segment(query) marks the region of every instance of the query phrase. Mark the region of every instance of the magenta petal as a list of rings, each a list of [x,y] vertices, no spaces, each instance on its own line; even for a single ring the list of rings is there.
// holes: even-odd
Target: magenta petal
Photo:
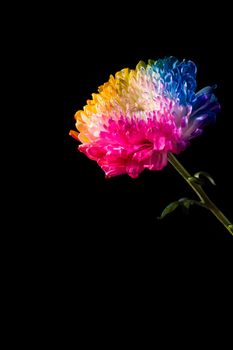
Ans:
[[[115,166],[115,167],[111,165],[103,165],[99,164],[104,172],[105,172],[107,178],[108,177],[113,177],[118,175],[125,174],[126,172],[125,166]]]
[[[89,144],[84,144],[79,146],[79,150],[83,153],[87,155],[90,159],[95,160],[97,160],[103,157],[105,154],[106,153],[103,148],[99,147],[100,146],[95,146],[95,143],[91,143]]]
[[[167,153],[165,152],[160,152],[154,151],[152,156],[151,159],[151,163],[149,169],[152,170],[160,170],[167,165]]]
[[[158,150],[163,150],[165,146],[165,138],[164,136],[160,136],[155,140],[154,145],[154,149],[160,151]]]
[[[153,152],[153,150],[152,145],[147,146],[145,149],[143,149],[139,150],[135,152],[134,151],[133,157],[132,159],[140,162],[144,161],[146,159],[150,158],[152,156]]]
[[[121,116],[120,120],[110,120],[108,125],[105,125],[105,131],[100,133],[99,137],[96,141],[84,144],[79,147],[80,151],[84,153],[92,160],[96,160],[108,177],[114,176],[126,173],[133,178],[138,177],[141,172],[146,168],[153,170],[161,170],[167,163],[167,152],[178,153],[178,146],[183,142],[180,130],[176,125],[174,121],[174,117],[170,114],[166,116],[162,116],[160,112],[148,113],[148,118],[143,120],[135,118],[128,118]]]
[[[131,162],[126,168],[126,170],[129,176],[133,178],[137,178],[139,175],[143,170],[143,165],[139,163],[135,162]]]

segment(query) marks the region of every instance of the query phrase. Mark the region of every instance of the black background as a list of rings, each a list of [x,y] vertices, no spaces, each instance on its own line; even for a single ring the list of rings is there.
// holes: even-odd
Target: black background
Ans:
[[[17,255],[14,270],[19,275],[14,290],[19,291],[21,285],[24,298],[32,301],[31,317],[41,312],[41,333],[50,333],[57,320],[63,330],[67,327],[71,335],[83,333],[87,341],[98,336],[88,330],[102,327],[104,340],[108,331],[115,330],[110,321],[119,322],[114,339],[118,339],[135,322],[142,328],[144,323],[152,319],[147,329],[150,336],[155,330],[168,336],[167,327],[172,332],[180,316],[181,324],[177,341],[187,333],[193,343],[196,335],[188,321],[198,319],[199,334],[206,334],[206,322],[212,329],[210,335],[227,317],[224,313],[231,306],[232,254],[233,237],[207,210],[193,206],[187,216],[179,209],[160,222],[157,217],[167,204],[182,197],[196,197],[190,188],[170,165],[158,172],[144,171],[138,179],[132,179],[126,175],[105,179],[104,173],[96,163],[77,151],[78,143],[69,136],[70,129],[75,129],[74,113],[85,105],[91,94],[113,74],[125,67],[133,68],[141,60],[156,59],[171,55],[192,60],[197,64],[197,76],[198,90],[213,83],[218,85],[216,93],[222,108],[214,125],[207,126],[202,136],[193,140],[190,146],[177,157],[192,174],[201,170],[209,172],[216,181],[216,188],[206,182],[205,188],[210,197],[232,221],[232,64],[231,40],[232,27],[231,10],[226,6],[202,4],[188,2],[184,4],[132,3],[88,3],[71,5],[60,3],[50,7],[35,5],[25,7],[26,22],[19,18],[24,29],[21,33],[15,27],[16,45],[8,41],[14,52],[13,63],[17,52],[20,72],[23,76],[28,68],[31,81],[37,81],[35,91],[29,81],[28,86],[37,102],[33,101],[27,126],[31,128],[22,150],[11,141],[18,158],[17,171],[25,180],[19,185],[21,196],[12,195],[11,209],[19,213],[19,220],[14,217],[10,221],[18,226],[23,221],[23,230],[14,230],[18,238],[10,237],[16,244]],[[22,154],[28,147],[30,152],[27,175],[23,174]],[[27,57],[21,57],[24,36],[28,36]],[[42,134],[35,136],[39,128],[49,132],[49,144]],[[27,94],[22,101],[29,107],[30,99]],[[23,91],[24,77],[17,80]],[[18,292],[17,305],[24,305]],[[34,161],[37,178],[33,177]],[[26,310],[21,310],[19,323]],[[16,115],[14,119],[19,125],[21,121]],[[226,325],[224,339],[229,333]],[[41,106],[44,95],[47,103]],[[20,261],[25,261],[24,267],[20,266]],[[101,324],[101,317],[107,322]],[[26,191],[30,192],[27,199]]]
[[[178,17],[170,12],[167,18],[158,20],[151,14],[149,9],[141,14],[138,8],[135,13],[126,9],[115,13],[106,13],[106,17],[97,16],[93,8],[91,17],[81,23],[70,13],[61,27],[60,35],[57,39],[59,69],[56,73],[59,75],[61,99],[60,104],[63,123],[62,180],[64,217],[68,233],[85,240],[89,237],[88,244],[96,244],[110,249],[134,249],[149,249],[159,244],[191,244],[191,242],[215,245],[217,241],[228,242],[232,239],[227,231],[211,214],[200,208],[191,208],[187,216],[180,209],[162,221],[156,219],[166,205],[172,201],[186,196],[195,197],[184,181],[169,165],[163,170],[159,172],[144,171],[138,179],[134,180],[125,175],[105,180],[103,172],[96,163],[77,151],[77,142],[68,136],[69,130],[75,128],[74,113],[84,106],[86,102],[102,83],[108,80],[109,75],[125,67],[134,68],[139,60],[156,59],[161,57],[173,55],[181,59],[191,59],[197,64],[198,70],[197,77],[198,89],[208,85],[217,84],[216,94],[221,104],[222,110],[218,115],[216,124],[207,127],[203,135],[193,140],[190,147],[179,156],[179,160],[192,173],[202,170],[209,172],[218,184],[215,188],[207,183],[205,187],[207,192],[230,219],[232,215],[231,154],[231,126],[232,128],[230,85],[232,76],[228,63],[232,57],[227,45],[228,28],[222,26],[216,30],[212,16],[205,17],[205,13],[198,13],[197,17],[201,27],[193,29],[193,18],[189,14]],[[85,11],[78,14],[81,22],[80,15],[89,16]]]
[[[156,4],[135,6],[128,8],[120,4],[111,8],[80,10],[78,15],[69,13],[61,26],[57,39],[59,88],[60,97],[59,105],[63,123],[61,165],[61,182],[58,186],[60,215],[58,220],[62,229],[54,234],[54,250],[59,257],[59,262],[71,288],[70,278],[78,272],[78,281],[86,287],[79,287],[83,298],[94,299],[91,305],[95,310],[100,293],[106,286],[106,291],[100,299],[120,308],[120,303],[129,303],[133,312],[135,299],[153,309],[158,300],[165,298],[169,308],[176,308],[176,300],[190,304],[181,290],[187,288],[187,294],[200,300],[200,305],[207,302],[207,310],[215,301],[223,303],[225,298],[219,291],[228,291],[231,277],[232,236],[210,213],[199,207],[192,207],[187,215],[179,209],[160,222],[156,218],[167,204],[182,197],[196,197],[189,187],[170,165],[159,172],[144,171],[137,180],[124,175],[106,180],[103,172],[96,163],[77,151],[77,142],[68,135],[70,129],[75,129],[74,113],[83,107],[97,87],[109,79],[109,75],[125,67],[134,68],[139,60],[155,59],[171,55],[192,60],[197,64],[198,71],[197,76],[198,89],[214,84],[218,86],[216,93],[222,108],[214,125],[207,126],[202,136],[193,140],[190,147],[177,157],[192,174],[201,170],[209,172],[216,181],[216,188],[206,182],[205,188],[210,197],[232,221],[232,99],[231,84],[232,78],[230,40],[231,22],[228,18],[228,8],[213,7],[205,9],[200,5],[172,6],[158,8]],[[193,301],[194,309],[198,305]]]

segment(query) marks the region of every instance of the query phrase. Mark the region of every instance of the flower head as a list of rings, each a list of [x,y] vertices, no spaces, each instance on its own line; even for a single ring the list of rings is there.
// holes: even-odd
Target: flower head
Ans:
[[[135,179],[146,168],[153,170],[161,170],[167,163],[167,153],[171,152],[176,154],[185,149],[189,143],[189,140],[201,134],[203,126],[210,122],[215,120],[216,113],[220,110],[220,106],[213,92],[214,87],[207,87],[196,93],[196,65],[191,61],[179,61],[174,56],[155,61],[149,60],[147,65],[141,60],[134,71],[127,68],[116,73],[115,77],[111,75],[108,82],[99,87],[97,94],[92,94],[92,100],[87,100],[87,105],[75,114],[76,126],[79,132],[71,131],[70,135],[82,142],[78,149],[91,159],[96,160],[108,177],[126,173]]]

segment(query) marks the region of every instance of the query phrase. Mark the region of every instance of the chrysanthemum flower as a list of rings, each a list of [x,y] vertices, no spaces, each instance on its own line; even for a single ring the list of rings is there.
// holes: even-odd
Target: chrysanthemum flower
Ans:
[[[215,120],[215,116],[220,108],[218,101],[213,92],[214,87],[207,87],[196,93],[196,65],[191,61],[180,61],[172,57],[155,61],[139,62],[135,70],[124,69],[116,73],[115,77],[111,75],[108,82],[98,88],[98,94],[92,94],[92,100],[88,100],[86,106],[75,114],[76,126],[79,132],[71,131],[71,135],[80,141],[79,150],[98,163],[108,177],[126,173],[134,179],[146,168],[152,170],[159,170],[166,166],[168,152],[177,154],[186,148],[191,139],[201,134],[204,125]]]

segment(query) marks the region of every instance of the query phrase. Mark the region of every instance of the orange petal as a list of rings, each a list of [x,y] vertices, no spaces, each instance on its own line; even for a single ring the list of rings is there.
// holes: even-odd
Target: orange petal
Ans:
[[[78,138],[79,134],[79,133],[73,130],[70,130],[69,135],[73,137],[74,139],[79,140],[79,136]]]

